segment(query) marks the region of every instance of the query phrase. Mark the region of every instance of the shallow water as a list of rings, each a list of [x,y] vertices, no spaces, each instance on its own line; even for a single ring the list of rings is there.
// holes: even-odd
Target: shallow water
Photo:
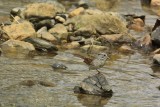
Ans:
[[[93,70],[89,71],[87,65],[83,63],[83,59],[80,58],[73,55],[74,51],[67,51],[63,52],[59,52],[56,56],[52,55],[48,56],[46,55],[42,56],[36,56],[32,58],[22,59],[24,58],[8,58],[1,56],[0,59],[0,107],[160,107],[160,92],[157,87],[160,85],[160,77],[156,76],[152,76],[155,69],[151,68],[152,62],[151,58],[147,55],[142,54],[138,52],[138,51],[131,55],[112,54],[111,57],[112,57],[100,71],[105,75],[108,81],[112,87],[114,94],[110,99],[106,99],[101,97],[89,95],[84,95],[74,94],[73,90],[74,86],[80,83],[83,79],[96,73],[97,72]],[[145,15],[147,20],[145,24],[154,25],[155,21],[157,17],[149,12],[144,11],[141,7],[140,0],[122,0],[118,6],[112,11],[117,11],[125,14],[130,13],[135,13]],[[9,10],[14,7],[23,5],[29,2],[22,1],[14,2],[14,0],[0,0],[0,7],[3,8],[0,12],[1,16],[9,15]],[[31,86],[25,86],[20,83],[26,80],[32,80],[50,82],[56,85],[53,87],[48,87],[38,84]],[[52,70],[51,65],[56,62],[65,64],[69,68],[66,70]]]

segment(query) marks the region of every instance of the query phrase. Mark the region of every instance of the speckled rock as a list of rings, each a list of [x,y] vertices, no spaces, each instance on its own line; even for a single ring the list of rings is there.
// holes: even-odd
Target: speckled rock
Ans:
[[[90,77],[84,79],[80,84],[79,86],[75,86],[74,88],[74,92],[77,93],[88,94],[101,96],[106,97],[111,97],[113,93],[113,92],[110,85],[108,83],[105,77],[102,73],[98,73],[98,74],[92,76],[88,76]]]

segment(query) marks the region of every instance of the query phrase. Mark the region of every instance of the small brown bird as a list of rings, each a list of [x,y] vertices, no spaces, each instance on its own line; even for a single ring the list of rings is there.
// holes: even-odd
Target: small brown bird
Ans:
[[[109,59],[108,55],[105,53],[98,53],[100,54],[96,54],[98,55],[93,59],[89,65],[89,70],[94,70],[94,69],[98,71],[98,72],[101,72],[97,70],[102,67],[104,66],[107,59]]]

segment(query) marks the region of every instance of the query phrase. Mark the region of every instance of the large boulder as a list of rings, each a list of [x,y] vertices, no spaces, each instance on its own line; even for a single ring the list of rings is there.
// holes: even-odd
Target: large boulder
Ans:
[[[126,24],[124,23],[123,22],[118,16],[110,14],[111,13],[96,13],[98,14],[94,13],[96,14],[90,14],[92,15],[88,14],[80,15],[74,17],[67,20],[65,24],[73,23],[75,26],[76,31],[77,29],[76,34],[89,37],[90,36],[96,33],[101,34],[118,34],[122,33],[127,32]],[[87,33],[87,35],[83,35],[85,34],[86,31]],[[84,30],[85,29],[87,30]]]
[[[13,39],[9,40],[5,42],[2,44],[1,43],[2,54],[5,56],[12,56],[17,55],[15,56],[21,55],[19,56],[24,56],[30,54],[28,53],[35,50],[35,49],[33,45],[27,42],[16,40],[11,40]]]
[[[53,3],[39,3],[29,4],[27,5],[25,11],[24,9],[24,14],[25,18],[37,17],[44,18],[51,18],[56,17],[54,16],[58,13],[62,13],[66,11],[65,10],[64,6],[56,2],[51,2]]]
[[[16,24],[8,25],[10,26],[5,26],[3,27],[3,31],[7,34],[9,39],[21,40],[31,36],[34,36],[36,33],[31,23],[27,21],[24,21],[24,22]]]
[[[87,94],[96,95],[106,97],[111,97],[113,93],[113,92],[110,85],[108,83],[105,77],[102,73],[98,73],[98,74],[92,76],[84,79],[80,84],[79,86],[75,86],[74,88],[74,92],[76,93],[80,93]]]

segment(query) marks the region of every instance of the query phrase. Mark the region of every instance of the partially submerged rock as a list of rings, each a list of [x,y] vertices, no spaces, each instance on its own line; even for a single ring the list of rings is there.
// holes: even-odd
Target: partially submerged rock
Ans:
[[[74,88],[74,92],[77,93],[87,94],[96,95],[104,97],[111,97],[113,93],[113,92],[110,85],[108,83],[105,77],[102,73],[98,73],[98,74],[92,76],[84,79],[80,84],[79,86],[75,86]]]
[[[59,63],[54,63],[51,67],[54,69],[52,70],[62,69],[66,70],[67,68],[68,67],[63,64]]]
[[[7,34],[9,39],[21,40],[31,36],[35,36],[36,33],[31,23],[27,21],[22,22],[24,23],[13,24],[8,26],[4,26],[3,29],[6,34]]]
[[[155,64],[159,64],[160,66],[160,54],[155,54],[153,57],[153,63]]]
[[[58,48],[56,46],[49,42],[45,40],[39,38],[35,38],[31,37],[29,38],[25,38],[27,39],[23,40],[33,44],[34,45],[36,49],[44,51],[58,51]]]
[[[1,44],[2,52],[3,55],[6,56],[13,56],[17,55],[18,57],[18,55],[25,56],[29,54],[29,52],[36,50],[35,49],[33,45],[27,42],[16,40],[9,40]]]

